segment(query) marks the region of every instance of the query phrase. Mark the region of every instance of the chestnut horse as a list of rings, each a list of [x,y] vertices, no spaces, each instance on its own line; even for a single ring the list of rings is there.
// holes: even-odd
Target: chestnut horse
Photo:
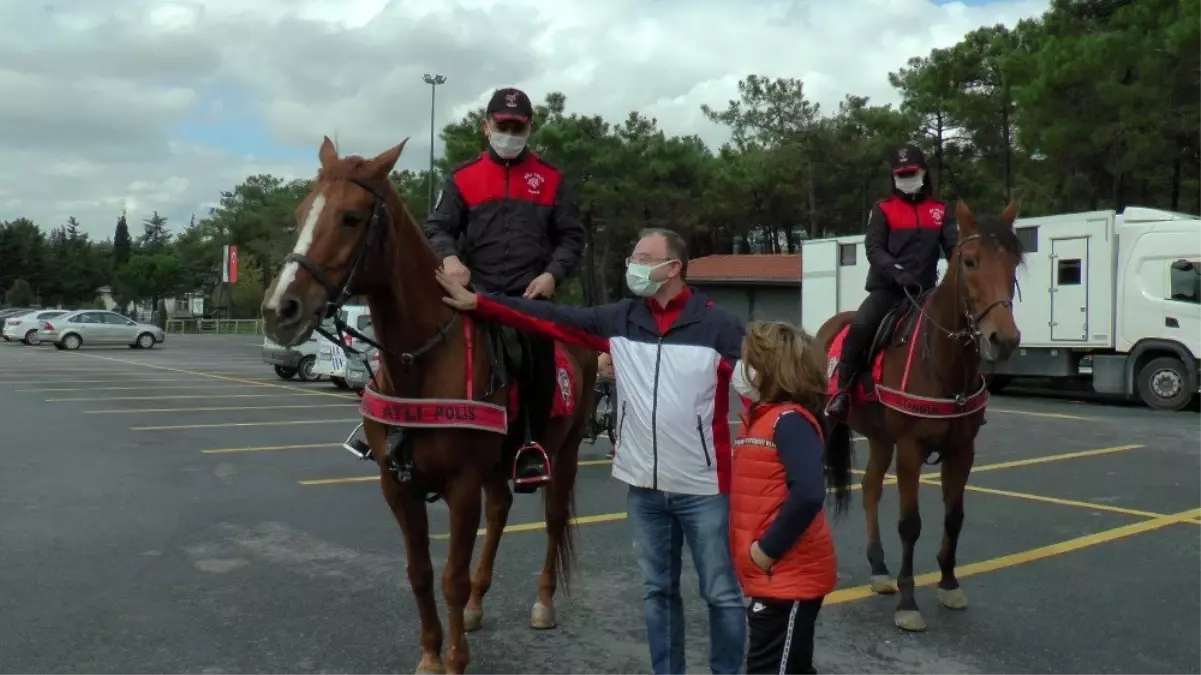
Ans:
[[[918,496],[920,471],[934,452],[941,463],[941,483],[945,513],[941,546],[937,558],[941,573],[937,594],[940,603],[951,609],[965,609],[968,601],[955,576],[956,550],[964,518],[963,497],[975,454],[974,442],[983,421],[988,393],[978,368],[981,359],[994,363],[1008,358],[1021,342],[1012,310],[1017,268],[1025,254],[1012,226],[1019,208],[1012,202],[1000,216],[974,215],[963,201],[957,202],[958,241],[948,262],[947,273],[936,288],[919,298],[910,298],[885,319],[872,348],[870,379],[875,387],[860,389],[857,376],[847,423],[870,442],[870,455],[862,483],[872,590],[881,594],[901,593],[893,623],[906,631],[922,631],[927,627],[914,598],[913,552],[921,530]],[[900,503],[898,531],[903,545],[902,563],[895,588],[890,580],[879,533],[878,510],[884,478],[895,454]],[[827,320],[817,332],[817,339],[830,355],[831,373],[853,312],[842,312]]]
[[[465,633],[481,626],[483,598],[490,588],[497,551],[513,499],[508,482],[509,461],[524,435],[519,423],[506,428],[509,384],[488,389],[496,364],[485,348],[489,327],[445,306],[434,273],[441,263],[388,178],[407,141],[371,159],[340,156],[327,136],[318,151],[321,167],[312,189],[295,213],[300,228],[295,247],[264,297],[264,333],[287,347],[303,343],[320,323],[353,295],[366,296],[381,354],[376,384],[381,395],[409,406],[460,410],[458,421],[487,413],[500,420],[492,431],[470,428],[444,416],[441,423],[407,431],[409,461],[403,472],[389,459],[387,426],[364,415],[363,428],[380,473],[382,492],[404,534],[409,580],[419,612],[421,655],[416,672],[464,672],[470,658]],[[542,443],[550,462],[551,481],[543,488],[548,546],[530,623],[537,629],[556,626],[554,596],[560,580],[567,586],[574,560],[572,521],[579,443],[588,421],[596,370],[596,352],[567,346],[574,377],[572,414],[550,418]],[[447,501],[450,523],[449,554],[442,577],[442,589],[448,609],[450,640],[443,662],[443,634],[435,599],[426,498],[430,492]],[[481,516],[481,489],[486,526],[482,555],[473,575],[468,572]]]

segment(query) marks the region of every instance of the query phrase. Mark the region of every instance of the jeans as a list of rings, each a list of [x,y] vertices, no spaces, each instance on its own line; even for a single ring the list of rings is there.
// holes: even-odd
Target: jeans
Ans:
[[[744,659],[747,630],[745,610],[740,589],[735,577],[729,542],[729,503],[727,495],[688,495],[631,487],[627,499],[628,516],[632,526],[644,588],[644,609],[653,673],[685,673],[685,649],[683,607],[680,592],[683,541],[687,540],[699,578],[699,593],[709,606],[709,661],[712,674],[739,673]]]

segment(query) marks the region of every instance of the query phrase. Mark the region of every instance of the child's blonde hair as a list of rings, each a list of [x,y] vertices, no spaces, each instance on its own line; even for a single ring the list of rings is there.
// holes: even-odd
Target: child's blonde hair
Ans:
[[[753,370],[755,385],[762,403],[795,402],[801,404],[816,412],[824,409],[827,393],[826,361],[814,338],[802,329],[785,322],[756,321],[748,326],[742,349],[743,362]]]

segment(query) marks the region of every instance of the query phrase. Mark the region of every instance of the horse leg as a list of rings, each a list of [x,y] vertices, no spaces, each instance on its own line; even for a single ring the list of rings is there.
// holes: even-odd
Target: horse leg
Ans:
[[[449,554],[442,578],[443,592],[447,607],[450,643],[445,656],[445,662],[448,673],[464,673],[469,660],[469,652],[464,622],[464,611],[471,592],[470,563],[481,516],[481,495],[483,478],[468,469],[459,472],[450,479],[447,491],[447,499],[450,515],[450,537]]]
[[[894,594],[897,590],[892,582],[886,562],[879,529],[878,510],[883,490],[883,479],[892,461],[894,446],[891,442],[869,439],[870,451],[868,463],[862,481],[863,501],[867,525],[867,556],[871,569],[871,587],[874,592],[880,594]]]
[[[544,505],[547,539],[547,545],[543,568],[539,581],[538,596],[531,613],[531,627],[538,629],[551,629],[557,625],[556,609],[554,601],[560,574],[569,575],[573,550],[573,534],[570,521],[573,509],[574,487],[578,470],[578,451],[582,433],[581,428],[569,431],[565,438],[559,437],[552,470],[552,480],[545,488]],[[562,433],[551,433],[552,437]]]
[[[968,605],[966,596],[955,576],[956,556],[957,546],[964,519],[963,499],[966,485],[974,460],[974,442],[961,449],[949,453],[943,460],[941,470],[941,479],[945,514],[944,519],[944,531],[937,559],[941,572],[941,577],[937,590],[937,596],[941,604],[948,608],[958,610],[965,609]]]
[[[901,598],[894,616],[894,625],[908,631],[923,631],[927,628],[918,608],[914,595],[913,558],[915,546],[921,531],[921,519],[919,511],[918,492],[920,473],[923,461],[922,446],[916,441],[898,443],[897,465],[900,511],[898,530],[903,546],[902,565],[897,580]]]
[[[502,463],[485,477],[484,487],[486,532],[480,559],[471,580],[471,592],[464,613],[464,630],[471,632],[481,628],[483,613],[482,602],[492,583],[494,565],[499,545],[513,501],[513,495],[509,488],[503,464]]]
[[[420,494],[409,485],[400,483],[387,467],[387,451],[386,428],[378,423],[364,421],[364,430],[373,454],[380,463],[382,492],[404,534],[406,550],[408,579],[417,604],[420,625],[421,657],[416,669],[417,673],[445,673],[441,655],[443,636],[442,626],[438,614],[433,584],[433,568],[429,551],[429,526],[426,505]]]

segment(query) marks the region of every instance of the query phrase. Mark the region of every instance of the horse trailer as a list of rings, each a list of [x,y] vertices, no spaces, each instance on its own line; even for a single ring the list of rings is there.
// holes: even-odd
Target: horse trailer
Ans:
[[[1078,382],[1098,393],[1140,398],[1151,408],[1176,411],[1189,405],[1201,385],[1198,375],[1201,350],[1201,217],[1144,207],[1128,207],[1121,213],[1109,210],[1017,219],[1014,227],[1026,250],[1026,260],[1017,270],[1018,288],[1013,311],[1022,336],[1020,348],[1006,361],[985,366],[995,391],[1015,377]],[[864,287],[868,268],[862,235],[806,241],[802,246],[802,326],[811,333],[836,312],[855,310],[866,295]],[[947,262],[939,261],[939,279],[945,274]]]

